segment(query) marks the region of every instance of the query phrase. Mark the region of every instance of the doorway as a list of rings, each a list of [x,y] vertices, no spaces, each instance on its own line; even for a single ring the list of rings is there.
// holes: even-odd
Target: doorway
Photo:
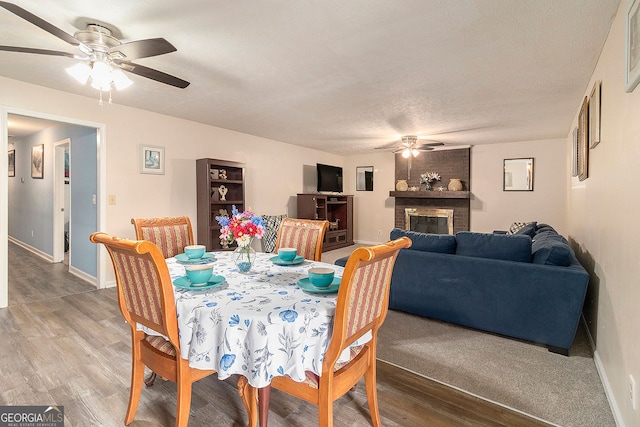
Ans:
[[[106,228],[106,146],[104,137],[106,129],[104,124],[62,117],[8,107],[0,106],[0,148],[7,151],[9,142],[8,122],[11,114],[54,121],[72,127],[76,126],[92,130],[94,134],[93,157],[86,162],[79,164],[81,168],[89,169],[94,176],[96,184],[92,199],[95,224],[90,225],[92,230]],[[8,266],[7,262],[9,230],[8,225],[9,208],[8,201],[8,179],[21,179],[19,178],[8,178],[8,167],[6,162],[0,162],[0,169],[0,236],[0,308],[8,306]],[[70,272],[97,287],[105,287],[106,270],[100,267],[107,262],[107,253],[99,246],[94,253],[89,275],[81,268],[73,268],[74,260],[70,258]],[[55,168],[55,149],[49,151],[51,171]],[[51,222],[57,228],[61,222],[53,220],[53,208],[51,214],[47,216],[50,220],[43,218],[47,223]],[[75,236],[82,245],[84,239],[80,239],[88,230],[81,229]],[[63,245],[55,245],[64,248],[64,232],[57,234]],[[76,255],[88,252],[81,248],[77,248]],[[52,138],[53,141],[62,141],[62,138]],[[53,249],[50,255],[50,262],[53,258]],[[72,228],[70,225],[69,233],[71,236]],[[32,178],[28,175],[24,181]],[[75,219],[86,218],[84,215]],[[49,175],[50,181],[54,177]],[[64,221],[61,228],[64,230]],[[92,251],[95,246],[91,245]],[[74,157],[72,153],[70,160]],[[47,173],[45,170],[45,181]],[[82,222],[83,228],[86,224]],[[68,211],[73,211],[73,207]],[[47,247],[52,249],[52,245]]]
[[[71,223],[70,219],[71,207],[70,201],[71,193],[70,168],[70,154],[71,138],[66,139],[54,143],[54,168],[53,172],[54,180],[53,213],[53,241],[52,262],[56,263],[62,262],[69,267],[70,251],[70,244]]]

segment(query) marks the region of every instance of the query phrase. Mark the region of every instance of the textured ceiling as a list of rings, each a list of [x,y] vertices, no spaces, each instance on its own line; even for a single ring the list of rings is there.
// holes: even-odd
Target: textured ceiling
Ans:
[[[187,0],[178,2],[171,0],[61,0],[54,2],[27,0],[15,3],[71,34],[90,21],[105,22],[121,33],[123,42],[162,36],[177,47],[177,52],[136,61],[192,82],[187,89],[179,89],[129,74],[135,84],[126,90],[113,93],[114,102],[281,141],[345,155],[367,152],[399,139],[403,134],[415,134],[452,144],[480,144],[566,137],[619,5],[619,0],[330,0],[318,1],[272,0],[257,1]],[[96,90],[79,85],[63,71],[75,61],[69,58],[7,52],[0,52],[0,75],[98,99]],[[71,45],[0,8],[0,44],[77,52]]]

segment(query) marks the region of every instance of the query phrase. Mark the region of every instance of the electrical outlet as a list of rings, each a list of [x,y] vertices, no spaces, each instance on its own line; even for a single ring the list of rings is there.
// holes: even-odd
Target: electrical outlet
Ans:
[[[34,237],[34,230],[31,230],[31,237]]]
[[[637,404],[637,393],[635,380],[633,376],[629,374],[629,397],[632,403],[633,410],[637,410],[638,405]]]

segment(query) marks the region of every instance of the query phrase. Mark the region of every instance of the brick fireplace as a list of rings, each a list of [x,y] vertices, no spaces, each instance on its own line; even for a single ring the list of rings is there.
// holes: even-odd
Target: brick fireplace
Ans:
[[[403,229],[411,229],[411,221],[407,222],[407,212],[419,212],[414,215],[428,217],[420,220],[414,220],[415,231],[423,231],[419,229],[433,230],[434,224],[439,227],[437,233],[454,234],[460,231],[468,231],[470,226],[470,148],[466,148],[447,150],[436,150],[429,152],[422,152],[416,158],[412,158],[410,176],[407,161],[400,154],[396,154],[395,169],[396,180],[406,179],[409,187],[420,187],[420,174],[427,172],[438,172],[442,178],[441,182],[436,182],[432,191],[391,191],[390,196],[395,198],[395,227]],[[446,191],[450,178],[456,178],[461,180],[463,184],[463,191]],[[447,215],[447,221],[443,229],[442,211],[452,212],[451,218]],[[439,186],[443,187],[445,191],[438,191]],[[449,229],[449,221],[454,222]]]

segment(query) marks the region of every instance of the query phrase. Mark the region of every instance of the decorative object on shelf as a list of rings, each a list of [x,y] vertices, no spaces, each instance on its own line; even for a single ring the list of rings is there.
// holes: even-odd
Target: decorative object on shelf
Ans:
[[[211,201],[219,201],[220,197],[220,195],[217,187],[212,187],[211,192]]]
[[[218,211],[220,217],[228,217],[228,211],[226,209],[222,208]]]
[[[451,178],[447,188],[448,188],[449,191],[461,191],[463,187],[461,180],[456,178]]]
[[[147,174],[157,174],[162,175],[165,173],[164,166],[164,147],[147,145],[140,144],[140,173]]]
[[[219,179],[219,170],[217,169],[212,169],[210,172],[211,179],[215,179],[213,180]]]
[[[220,169],[219,172],[219,179],[226,180],[227,178],[227,173],[226,169]]]
[[[411,186],[410,188],[409,186],[409,191],[419,191],[419,187],[415,186]]]
[[[439,192],[443,192],[445,191],[445,187],[441,186],[438,186],[437,189]]]
[[[399,191],[407,191],[408,189],[408,187],[407,180],[398,180],[396,184],[396,190]]]
[[[264,231],[264,223],[262,218],[249,210],[239,212],[234,204],[232,207],[232,217],[224,216],[216,216],[216,219],[221,226],[220,243],[226,242],[228,245],[235,242],[238,246],[234,252],[234,259],[240,272],[244,273],[249,271],[255,258],[255,250],[250,246],[255,238],[262,238]]]
[[[227,187],[223,185],[221,185],[218,189],[218,191],[221,197],[220,198],[221,201],[226,201],[226,195],[228,191]]]
[[[340,220],[338,217],[335,221],[331,222],[329,222],[329,230],[338,230],[339,226],[339,222]]]
[[[436,172],[425,172],[427,173],[421,174],[420,181],[421,184],[425,184],[425,191],[429,191],[432,190],[432,186],[435,181],[440,181],[441,179],[440,175]]]

